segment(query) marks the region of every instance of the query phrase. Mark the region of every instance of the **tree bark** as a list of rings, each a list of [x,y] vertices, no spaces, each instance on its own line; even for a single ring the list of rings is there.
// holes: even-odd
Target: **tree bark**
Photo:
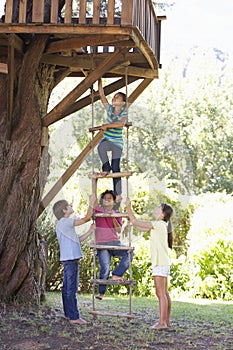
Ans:
[[[48,147],[41,147],[42,126],[41,119],[46,112],[49,98],[54,82],[54,69],[45,65],[40,65],[40,59],[48,39],[48,35],[35,35],[22,58],[15,58],[13,113],[11,128],[11,138],[7,141],[7,75],[0,74],[0,198],[0,300],[8,301],[15,297],[24,301],[39,301],[43,296],[44,290],[46,259],[46,251],[44,243],[39,236],[36,227],[37,213],[47,175],[48,163]]]

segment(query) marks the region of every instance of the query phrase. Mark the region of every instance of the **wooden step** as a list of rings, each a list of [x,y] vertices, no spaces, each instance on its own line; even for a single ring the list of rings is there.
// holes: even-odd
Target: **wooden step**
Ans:
[[[119,213],[115,212],[109,213],[106,212],[102,213],[94,213],[93,216],[94,218],[99,217],[121,217],[128,218],[128,214],[126,213]]]
[[[91,244],[90,247],[91,249],[95,249],[106,250],[104,249],[111,250],[116,250],[129,251],[133,251],[134,249],[134,247],[124,246],[118,246],[114,245],[114,246],[107,245],[95,244]]]
[[[89,178],[96,179],[114,178],[124,177],[128,177],[132,176],[132,172],[118,172],[114,173],[109,173],[109,174],[104,176],[99,173],[96,173],[89,175]]]
[[[96,316],[101,315],[105,316],[109,316],[123,318],[132,319],[136,317],[132,315],[133,314],[112,312],[98,311],[88,311],[92,314]]]
[[[90,128],[89,127],[89,132],[92,132],[100,130],[102,125],[98,126],[97,126]],[[124,126],[125,127],[131,127],[132,126],[132,122],[126,122]]]
[[[97,279],[90,279],[90,283],[92,284],[105,285],[129,285],[134,286],[136,285],[136,281],[134,280],[127,280],[123,281],[117,280],[107,279],[109,280]]]

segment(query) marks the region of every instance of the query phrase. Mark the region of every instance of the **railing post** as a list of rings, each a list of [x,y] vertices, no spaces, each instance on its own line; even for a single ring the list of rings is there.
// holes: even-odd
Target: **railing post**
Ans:
[[[13,4],[13,0],[6,0],[6,4],[5,19],[5,23],[12,23],[12,16]]]
[[[122,4],[121,19],[121,24],[124,25],[131,25],[132,23],[133,4],[133,2],[135,0],[122,0]]]
[[[37,23],[43,23],[44,21],[44,0],[33,0],[32,15],[32,22]]]

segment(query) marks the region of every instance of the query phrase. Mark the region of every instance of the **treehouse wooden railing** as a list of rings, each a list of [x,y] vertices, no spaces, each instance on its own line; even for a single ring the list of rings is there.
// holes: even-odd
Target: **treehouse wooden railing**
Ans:
[[[46,24],[64,26],[73,25],[102,25],[113,26],[117,25],[124,26],[135,26],[140,30],[142,37],[150,47],[158,58],[159,53],[160,27],[161,22],[157,19],[152,2],[151,0],[94,0],[90,1],[84,0],[80,0],[78,6],[76,1],[66,0],[63,8],[59,10],[58,0],[51,0],[51,6],[44,0],[33,0],[31,8],[27,3],[27,0],[19,0],[19,11],[15,11],[13,7],[14,0],[6,0],[5,24],[32,25],[32,24],[41,25]],[[50,14],[45,17],[45,12]],[[49,11],[46,10],[49,5]],[[51,33],[53,31],[51,26]]]

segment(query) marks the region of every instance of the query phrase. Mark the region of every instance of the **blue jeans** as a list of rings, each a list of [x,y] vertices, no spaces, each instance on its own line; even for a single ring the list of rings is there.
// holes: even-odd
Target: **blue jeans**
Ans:
[[[122,154],[122,149],[116,145],[112,142],[106,139],[102,139],[98,146],[98,153],[102,163],[102,171],[110,172],[112,170],[113,173],[118,172],[120,172],[120,162]],[[119,195],[122,193],[122,189],[121,178],[113,178],[113,189],[116,194]],[[112,152],[112,156],[111,165],[110,164],[107,152],[110,152],[108,151]]]
[[[72,260],[64,261],[62,262],[64,269],[62,292],[62,294],[63,308],[65,316],[71,320],[75,320],[80,318],[79,313],[77,299],[76,295],[78,290],[79,276],[79,262],[77,258],[76,260]]]
[[[109,276],[110,272],[110,265],[111,257],[115,256],[121,258],[120,262],[116,268],[112,271],[112,275],[114,275],[122,277],[124,273],[125,273],[129,266],[129,259],[128,252],[123,250],[108,250],[102,249],[104,250],[97,250],[97,253],[100,266],[99,277],[99,279],[103,279],[107,280]],[[118,245],[121,246],[121,242],[119,241],[111,241],[113,242],[101,243],[101,245],[105,245],[116,246]],[[105,294],[107,287],[106,285],[99,285],[98,288],[98,292],[101,294]],[[130,254],[130,261],[132,261],[133,257],[133,251],[131,251]]]

